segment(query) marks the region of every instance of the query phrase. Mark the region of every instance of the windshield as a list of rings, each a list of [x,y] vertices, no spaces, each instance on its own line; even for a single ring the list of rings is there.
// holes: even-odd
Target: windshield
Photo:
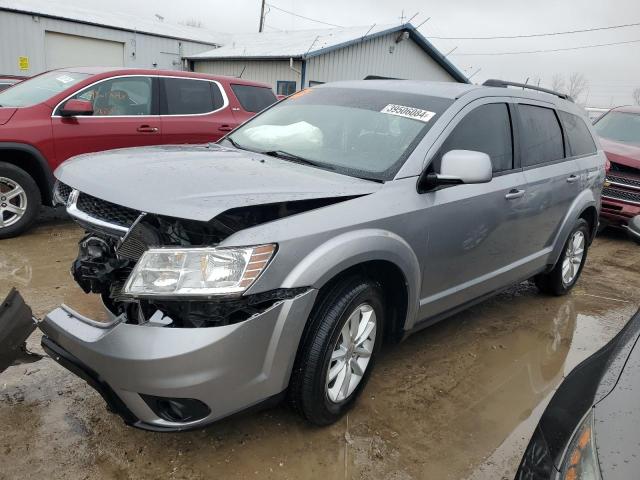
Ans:
[[[452,100],[422,95],[378,90],[325,87],[302,90],[249,121],[228,137],[236,147],[258,152],[265,152],[294,161],[301,161],[322,168],[357,177],[383,181],[392,179],[402,164],[439,115],[451,105]]]
[[[640,144],[640,114],[626,112],[612,111],[602,117],[594,126],[598,135],[605,138],[623,143]]]
[[[4,91],[0,92],[0,106],[5,107],[25,107],[35,105],[48,99],[87,78],[89,74],[70,72],[57,71],[46,73],[24,81],[15,85],[11,88]]]

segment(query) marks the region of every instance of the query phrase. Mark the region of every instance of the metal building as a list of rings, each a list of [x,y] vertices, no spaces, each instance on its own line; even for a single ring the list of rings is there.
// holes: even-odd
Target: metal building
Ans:
[[[222,47],[187,57],[193,71],[240,77],[270,83],[278,94],[287,95],[299,89],[330,81],[360,79],[375,77],[467,82],[467,78],[422,35],[410,24],[395,26],[356,27],[282,32],[269,32],[233,35]]]
[[[69,5],[65,2],[56,2],[49,0],[0,0],[0,74],[9,74],[31,76],[51,69],[73,66],[106,66],[172,69],[183,69],[183,57],[210,50],[219,45],[226,36],[209,31],[205,29],[167,23],[160,18],[153,20],[146,20],[135,16],[110,12],[99,12]]]

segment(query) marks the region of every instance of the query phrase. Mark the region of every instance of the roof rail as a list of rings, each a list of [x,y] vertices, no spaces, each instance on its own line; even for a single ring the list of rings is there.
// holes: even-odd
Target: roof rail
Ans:
[[[567,94],[565,94],[541,87],[533,86],[534,85],[520,83],[496,79],[487,79],[483,84],[483,86],[494,87],[500,87],[505,88],[510,86],[515,87],[519,87],[524,89],[528,89],[542,92],[553,95],[566,100],[573,102],[573,99]]]

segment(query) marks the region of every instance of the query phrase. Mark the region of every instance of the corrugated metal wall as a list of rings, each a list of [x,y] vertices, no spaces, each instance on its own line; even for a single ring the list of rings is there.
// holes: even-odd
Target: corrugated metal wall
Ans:
[[[394,41],[400,33],[394,33],[360,43],[308,59],[306,63],[305,87],[312,81],[324,82],[363,79],[369,75],[408,79],[415,79],[439,81],[456,81],[411,39],[406,39],[398,43]],[[269,83],[275,89],[278,80],[297,80],[297,88],[301,88],[299,75],[290,69],[288,60],[201,60],[194,62],[194,69],[198,72],[236,76],[244,69],[243,78]],[[299,72],[301,68],[300,62],[294,62],[294,66]]]
[[[300,86],[300,75],[290,68],[289,60],[224,60],[210,61],[194,61],[194,68],[196,72],[237,77],[241,75],[243,79],[258,81],[270,84],[275,90],[277,81],[296,81],[296,85],[299,90]],[[294,68],[299,72],[301,68],[301,61],[294,61]]]
[[[82,24],[73,22],[4,11],[0,11],[0,74],[34,75],[48,69],[45,58],[45,32],[48,31],[120,42],[124,44],[124,63],[126,67],[153,68],[156,62],[157,68],[168,69],[182,69],[181,57],[203,52],[212,49],[211,45],[165,38],[161,37]],[[29,57],[29,71],[19,70],[18,57]]]
[[[406,39],[396,44],[399,33],[393,33],[353,45],[343,49],[333,51],[307,60],[305,82],[307,87],[309,81],[330,82],[330,81],[363,79],[369,75],[406,79],[442,81],[455,81],[451,76],[411,39]]]

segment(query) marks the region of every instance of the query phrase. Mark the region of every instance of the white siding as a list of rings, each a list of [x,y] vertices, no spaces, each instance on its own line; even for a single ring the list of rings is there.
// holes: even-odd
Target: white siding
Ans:
[[[311,81],[327,82],[341,80],[352,80],[363,79],[369,75],[406,79],[441,81],[455,81],[453,77],[438,64],[421,48],[413,40],[407,39],[395,44],[398,33],[393,33],[314,57],[308,59],[306,64],[305,87]]]
[[[172,39],[163,37],[83,24],[70,21],[47,18],[12,12],[0,11],[0,74],[33,75],[46,70],[45,50],[45,32],[55,32],[122,43],[124,47],[124,67],[182,69],[181,57],[211,50],[212,45]],[[30,69],[25,72],[18,68],[18,56],[29,57]]]
[[[196,72],[237,77],[241,75],[243,79],[263,82],[271,85],[275,92],[277,81],[296,81],[297,90],[300,88],[300,75],[295,71],[290,68],[289,60],[207,60],[194,62],[194,68]],[[293,68],[299,72],[301,68],[301,61],[294,61]]]

